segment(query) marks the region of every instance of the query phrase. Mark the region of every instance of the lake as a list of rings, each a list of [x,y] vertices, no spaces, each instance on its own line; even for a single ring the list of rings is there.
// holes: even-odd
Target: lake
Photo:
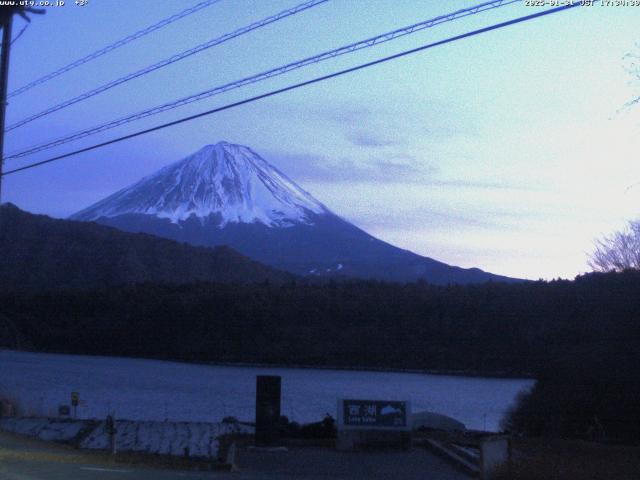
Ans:
[[[413,411],[429,410],[454,417],[470,428],[499,431],[501,420],[520,392],[530,389],[535,381],[528,379],[505,379],[409,373],[290,368],[215,366],[140,359],[34,353],[0,350],[0,394],[13,399],[27,415],[56,415],[59,405],[70,404],[71,391],[79,391],[80,403],[76,414],[81,418],[104,418],[110,412],[123,419],[217,422],[226,416],[234,416],[241,420],[253,420],[255,413],[255,375],[280,375],[282,379],[282,414],[297,422],[319,421],[326,412],[336,417],[337,399],[341,397],[390,400],[411,400]]]

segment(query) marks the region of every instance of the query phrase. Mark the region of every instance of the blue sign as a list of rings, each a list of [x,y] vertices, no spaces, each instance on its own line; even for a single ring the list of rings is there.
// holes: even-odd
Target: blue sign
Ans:
[[[387,427],[405,429],[408,425],[408,402],[402,401],[357,400],[351,399],[343,399],[341,407],[342,413],[341,424],[345,426],[356,427],[368,427],[372,428],[381,427]]]

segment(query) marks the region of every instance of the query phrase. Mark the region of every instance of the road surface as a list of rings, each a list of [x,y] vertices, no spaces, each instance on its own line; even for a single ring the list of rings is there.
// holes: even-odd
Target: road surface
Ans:
[[[169,470],[161,470],[138,465],[121,465],[109,461],[105,455],[97,455],[93,453],[80,451],[70,447],[31,439],[0,431],[0,480],[7,480],[161,480],[205,480],[243,478],[240,476],[223,472],[200,472]]]
[[[142,465],[126,465],[112,462],[107,455],[77,450],[71,447],[31,439],[0,431],[0,480],[231,480],[323,480],[327,479],[354,480],[366,479],[371,480],[395,479],[412,480],[466,480],[470,478],[429,452],[421,449],[413,449],[407,452],[394,452],[346,453],[324,448],[294,448],[284,452],[244,451],[238,453],[239,472],[206,472],[171,470],[163,470]]]

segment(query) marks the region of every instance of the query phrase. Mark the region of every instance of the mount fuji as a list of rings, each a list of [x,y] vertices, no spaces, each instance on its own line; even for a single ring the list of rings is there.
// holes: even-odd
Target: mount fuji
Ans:
[[[73,220],[92,221],[130,232],[143,232],[199,246],[227,245],[255,260],[299,275],[324,276],[334,275],[395,281],[413,281],[422,279],[435,284],[463,284],[490,281],[514,281],[509,278],[488,273],[476,268],[466,269],[449,265],[396,247],[377,239],[335,214],[276,168],[246,146],[221,142],[203,148],[197,152],[119,191],[72,216]]]

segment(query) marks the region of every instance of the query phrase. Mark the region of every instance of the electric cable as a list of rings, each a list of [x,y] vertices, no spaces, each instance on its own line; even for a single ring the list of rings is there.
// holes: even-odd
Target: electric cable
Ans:
[[[45,116],[95,96],[119,85],[140,77],[174,63],[235,38],[311,8],[320,4],[325,3],[329,0],[310,0],[291,8],[283,11],[221,36],[172,56],[142,69],[119,78],[65,101],[48,108],[38,113],[25,118],[9,126],[4,130],[7,132]]]
[[[581,6],[579,2],[531,14],[468,32],[402,52],[362,64],[285,87],[239,101],[153,127],[126,135],[37,162],[5,172],[0,176],[5,176],[37,167],[69,157],[156,131],[243,105],[327,80],[420,52],[432,48],[491,31]]]
[[[28,147],[20,152],[7,155],[6,159],[20,158],[92,135],[144,118],[217,95],[240,87],[269,79],[303,67],[384,43],[437,25],[518,2],[521,0],[493,0],[468,8],[459,10],[379,35],[281,66],[232,82],[219,86],[170,102],[166,103],[96,126],[38,145]]]
[[[25,92],[36,86],[46,82],[88,62],[108,53],[116,49],[183,18],[215,4],[221,0],[206,0],[156,23],[102,48],[50,73],[31,82],[9,93],[7,99]]]

